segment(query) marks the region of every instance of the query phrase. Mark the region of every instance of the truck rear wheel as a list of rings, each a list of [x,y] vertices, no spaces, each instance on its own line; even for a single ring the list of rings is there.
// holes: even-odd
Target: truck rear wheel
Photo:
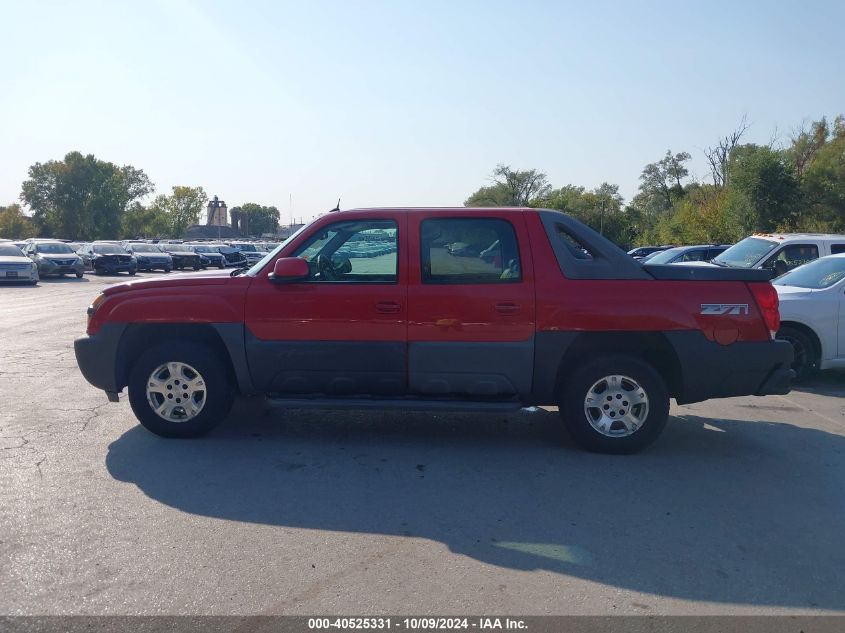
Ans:
[[[129,400],[133,411],[143,427],[160,436],[178,438],[198,437],[210,431],[227,416],[233,401],[233,392],[222,361],[206,346],[189,342],[174,342],[155,346],[141,355],[133,366],[129,380]]]
[[[579,445],[593,452],[620,454],[634,453],[651,444],[660,434],[668,420],[669,406],[669,395],[663,379],[649,364],[630,356],[606,356],[586,363],[571,373],[563,386],[559,408],[562,417],[571,435]]]

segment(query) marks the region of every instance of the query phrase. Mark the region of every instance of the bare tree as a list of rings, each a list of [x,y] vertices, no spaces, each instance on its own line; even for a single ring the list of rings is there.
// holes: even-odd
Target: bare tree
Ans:
[[[503,164],[498,164],[491,177],[497,186],[504,188],[508,191],[511,202],[514,206],[526,206],[534,199],[543,197],[552,189],[547,180],[547,175],[535,169],[522,171],[514,170]]]
[[[829,133],[829,129],[826,117],[814,122],[807,128],[806,121],[794,131],[791,137],[792,145],[789,152],[791,156],[797,177],[800,179],[818,151],[826,143]]]
[[[744,114],[738,127],[733,131],[721,139],[715,146],[705,149],[704,153],[709,163],[714,184],[717,187],[722,187],[728,185],[728,163],[732,151],[736,148],[744,134],[750,126],[747,122],[747,115]]]

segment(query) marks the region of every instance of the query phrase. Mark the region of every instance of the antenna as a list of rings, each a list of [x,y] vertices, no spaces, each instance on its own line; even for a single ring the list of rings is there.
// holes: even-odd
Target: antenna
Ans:
[[[331,213],[340,211],[340,198],[338,198],[337,206],[329,211]]]

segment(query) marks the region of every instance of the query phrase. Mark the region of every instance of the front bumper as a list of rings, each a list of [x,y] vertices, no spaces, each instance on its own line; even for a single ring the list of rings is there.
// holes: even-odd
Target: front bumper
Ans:
[[[101,271],[113,273],[120,272],[131,272],[137,270],[137,264],[100,263],[95,263],[94,270],[98,272]]]
[[[39,275],[36,268],[28,267],[29,268],[13,269],[0,269],[0,283],[13,282],[31,283],[39,280]]]
[[[77,338],[74,342],[74,349],[78,365],[82,374],[88,382],[94,386],[107,392],[110,398],[115,397],[122,387],[119,383],[117,368],[117,360],[121,338],[126,327],[124,323],[105,323],[96,334]]]
[[[753,395],[782,395],[788,393],[795,373],[791,368],[793,353],[792,345],[785,341],[736,342],[730,345],[722,345],[708,340],[699,332],[670,332],[665,335],[676,351],[681,371],[681,385],[675,397],[680,405],[709,399]]]
[[[137,260],[137,270],[165,270],[172,269],[172,260],[158,259],[151,259],[141,258]]]
[[[85,270],[84,264],[80,263],[81,264],[69,265],[49,265],[39,264],[38,269],[40,275],[43,276],[67,274],[83,274]]]

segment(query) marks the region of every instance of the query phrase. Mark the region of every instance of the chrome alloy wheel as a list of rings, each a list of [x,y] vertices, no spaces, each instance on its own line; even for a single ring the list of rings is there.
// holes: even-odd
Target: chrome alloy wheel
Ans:
[[[148,403],[158,416],[169,422],[179,423],[189,421],[198,415],[204,407],[207,397],[205,382],[200,373],[188,364],[180,362],[169,362],[159,366],[152,372],[147,381],[146,391]]]
[[[584,411],[589,424],[600,434],[610,437],[625,437],[633,434],[642,426],[648,416],[649,408],[648,396],[643,388],[634,380],[627,376],[611,375],[596,381],[588,391],[584,401]]]

